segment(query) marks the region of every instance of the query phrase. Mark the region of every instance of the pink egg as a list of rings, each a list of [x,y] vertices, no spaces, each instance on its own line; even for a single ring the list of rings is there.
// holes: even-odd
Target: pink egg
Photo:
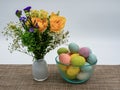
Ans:
[[[82,47],[81,49],[80,47],[79,54],[86,58],[88,57],[90,53],[90,49],[86,47]]]
[[[64,54],[60,54],[59,57],[59,61],[64,64],[70,64],[70,55],[66,54],[62,53]]]

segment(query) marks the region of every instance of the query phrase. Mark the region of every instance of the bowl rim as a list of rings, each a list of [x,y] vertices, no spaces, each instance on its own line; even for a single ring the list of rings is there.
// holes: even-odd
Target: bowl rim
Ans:
[[[71,65],[69,64],[64,64],[59,61],[58,62],[58,57],[60,56],[56,56],[55,59],[55,60],[57,64],[61,64],[67,66]],[[85,65],[86,66],[91,66],[96,65],[97,61],[96,59],[96,62],[95,62],[92,64],[89,63],[89,65]],[[76,67],[83,67],[81,66],[73,66]],[[84,65],[83,65],[83,66],[84,66]]]

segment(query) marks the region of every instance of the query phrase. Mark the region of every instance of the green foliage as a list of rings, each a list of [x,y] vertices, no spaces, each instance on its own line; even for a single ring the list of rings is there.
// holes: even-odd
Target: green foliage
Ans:
[[[12,52],[16,50],[27,54],[33,56],[35,59],[44,58],[44,57],[49,51],[54,49],[60,45],[67,42],[68,41],[67,38],[69,33],[67,30],[66,32],[62,31],[61,33],[49,33],[49,30],[46,30],[46,31],[42,33],[37,30],[37,29],[32,33],[25,30],[24,29],[21,25],[20,23],[16,23],[10,22],[5,29],[3,33],[6,37],[7,35],[7,39],[9,39],[11,37],[13,42],[9,45],[9,50]]]

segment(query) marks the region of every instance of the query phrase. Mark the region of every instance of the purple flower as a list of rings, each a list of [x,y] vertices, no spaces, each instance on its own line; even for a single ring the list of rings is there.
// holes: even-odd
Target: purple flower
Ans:
[[[16,10],[15,14],[20,18],[22,14],[22,11],[20,10]]]
[[[26,17],[20,17],[19,20],[23,22],[26,22]]]
[[[29,31],[30,32],[34,32],[34,28],[30,28]]]
[[[25,12],[29,12],[31,8],[31,6],[29,6],[23,9]]]

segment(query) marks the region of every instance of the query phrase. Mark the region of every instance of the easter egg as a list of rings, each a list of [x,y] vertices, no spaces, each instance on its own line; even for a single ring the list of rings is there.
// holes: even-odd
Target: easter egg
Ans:
[[[79,54],[75,53],[77,54],[72,54],[70,57],[72,58],[76,56],[79,56]]]
[[[71,76],[67,74],[65,76],[66,78],[71,80],[76,78],[76,75]]]
[[[68,67],[64,65],[60,64],[58,64],[59,69],[63,71],[64,73],[66,71]]]
[[[74,43],[70,43],[69,46],[68,46],[71,53],[78,53],[79,49],[79,46],[78,45]]]
[[[63,53],[68,53],[69,52],[67,48],[62,47],[57,50],[58,55],[62,54]]]
[[[67,75],[71,76],[75,76],[80,72],[80,68],[79,67],[75,67],[71,66],[67,69]]]
[[[59,55],[59,60],[61,63],[69,65],[70,63],[70,56],[67,54],[63,54],[65,53]]]
[[[81,49],[80,47],[79,54],[86,58],[88,57],[91,51],[90,49],[86,47],[82,47]]]
[[[91,65],[96,64],[97,60],[97,57],[93,54],[91,53],[87,59],[87,62],[91,64]]]
[[[77,76],[77,79],[80,80],[85,80],[89,79],[90,76],[89,73],[84,72],[80,72]]]
[[[92,66],[88,63],[86,61],[85,66],[84,64],[81,68],[80,67],[81,71],[86,72],[91,72],[93,70]]]
[[[71,59],[70,61],[73,66],[83,66],[85,63],[85,58],[81,56],[76,56],[72,58]]]

